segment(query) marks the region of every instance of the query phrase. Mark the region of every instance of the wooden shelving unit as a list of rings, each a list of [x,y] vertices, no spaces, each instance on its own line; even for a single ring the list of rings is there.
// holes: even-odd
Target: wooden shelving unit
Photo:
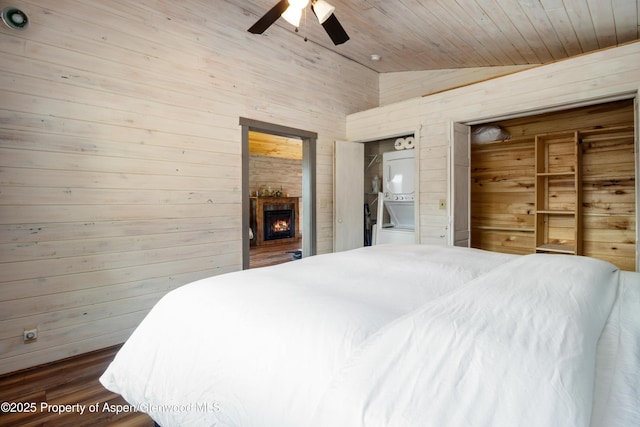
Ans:
[[[535,252],[561,253],[578,255],[582,254],[582,216],[581,209],[582,205],[581,170],[581,151],[579,133],[576,131],[538,135],[535,140]]]
[[[537,253],[536,228],[539,238],[545,229],[537,220],[545,224],[542,215],[549,217],[551,222],[550,239],[538,246],[547,245],[540,252],[562,251],[605,260],[625,270],[636,270],[637,232],[640,223],[637,219],[639,198],[636,174],[637,140],[633,100],[624,100],[535,116],[518,118],[491,123],[508,131],[513,137],[507,140],[484,143],[471,143],[470,184],[471,247],[492,251],[516,254]],[[565,146],[569,150],[561,163],[567,175],[544,179],[551,180],[551,207],[539,202],[540,213],[536,213],[536,181],[542,181],[537,190],[544,190],[545,180],[536,176],[536,135],[541,135],[540,141],[556,138],[558,133],[573,141]],[[581,182],[578,186],[579,203],[568,206],[576,187],[571,183],[574,170],[566,166],[574,164],[576,160],[567,160],[573,155],[574,131],[578,131],[579,147],[578,173]],[[577,228],[573,219],[575,206],[578,206],[579,220]],[[574,230],[578,230],[577,246],[574,252]],[[560,180],[564,180],[564,190],[560,191]],[[560,222],[565,228],[553,227]],[[554,153],[559,147],[552,148],[552,162]],[[562,172],[556,168],[547,172]]]

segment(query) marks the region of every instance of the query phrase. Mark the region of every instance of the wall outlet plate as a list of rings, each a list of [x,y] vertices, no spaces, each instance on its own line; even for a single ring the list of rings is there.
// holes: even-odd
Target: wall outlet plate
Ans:
[[[23,339],[25,343],[31,343],[37,341],[38,335],[38,331],[37,327],[28,327],[30,328],[25,328],[23,331]]]

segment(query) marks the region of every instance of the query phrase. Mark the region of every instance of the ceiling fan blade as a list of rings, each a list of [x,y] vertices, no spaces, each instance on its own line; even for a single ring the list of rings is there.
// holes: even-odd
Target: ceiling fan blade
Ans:
[[[261,34],[275,22],[289,6],[288,0],[281,0],[273,7],[252,26],[247,30],[254,34]]]
[[[344,43],[350,39],[348,35],[336,17],[335,14],[331,14],[330,16],[322,25],[325,30],[335,45],[338,45]]]

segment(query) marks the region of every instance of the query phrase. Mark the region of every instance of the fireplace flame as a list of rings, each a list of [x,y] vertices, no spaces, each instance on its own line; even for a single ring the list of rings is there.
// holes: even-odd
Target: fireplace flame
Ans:
[[[290,228],[289,222],[284,220],[276,220],[272,225],[272,230],[276,232],[279,232],[288,231]]]

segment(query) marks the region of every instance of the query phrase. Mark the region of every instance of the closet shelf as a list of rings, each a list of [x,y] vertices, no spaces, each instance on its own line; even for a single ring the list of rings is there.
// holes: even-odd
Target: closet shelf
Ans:
[[[534,163],[536,179],[535,184],[535,248],[536,252],[560,253],[578,255],[582,253],[582,238],[581,157],[582,150],[578,131],[535,135],[535,158]],[[564,188],[567,179],[572,181],[572,191]],[[554,200],[556,192],[561,195],[559,199]],[[564,206],[574,207],[574,209],[564,209]]]
[[[539,210],[535,212],[541,214],[563,215],[567,215],[572,216],[576,214],[575,210]]]
[[[576,173],[573,171],[568,171],[566,172],[549,172],[537,173],[536,176],[543,177],[552,177],[557,176],[559,177],[564,176],[571,177],[575,176]]]
[[[536,230],[533,228],[527,228],[511,227],[489,226],[483,226],[475,225],[477,226],[472,226],[473,229],[484,230],[496,231],[515,232],[533,232]]]
[[[575,247],[570,245],[554,244],[548,243],[550,244],[544,244],[536,247],[536,252],[549,252],[567,254],[576,254]]]

